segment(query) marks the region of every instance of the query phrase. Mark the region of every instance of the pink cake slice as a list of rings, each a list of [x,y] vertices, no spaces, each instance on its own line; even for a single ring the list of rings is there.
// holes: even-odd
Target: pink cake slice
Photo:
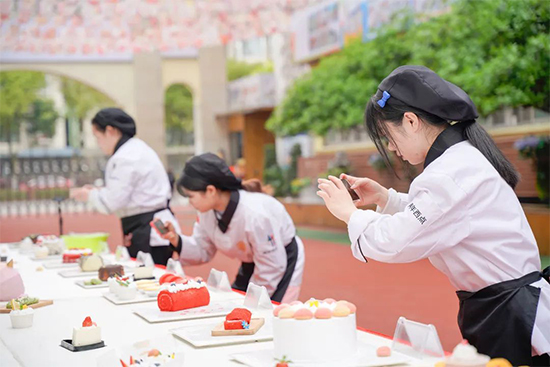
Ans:
[[[9,301],[13,299],[17,298],[24,294],[25,290],[23,282],[21,277],[18,271],[8,264],[9,265],[0,265],[0,301]]]

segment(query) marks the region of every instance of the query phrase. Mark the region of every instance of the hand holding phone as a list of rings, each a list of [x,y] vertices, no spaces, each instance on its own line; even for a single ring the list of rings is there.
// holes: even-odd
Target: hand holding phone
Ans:
[[[153,220],[150,224],[161,236],[168,233],[169,231],[168,229],[160,219]]]
[[[351,197],[353,201],[359,200],[360,198],[356,192],[355,191],[351,189],[351,185],[349,183],[346,179],[341,179],[344,185]]]

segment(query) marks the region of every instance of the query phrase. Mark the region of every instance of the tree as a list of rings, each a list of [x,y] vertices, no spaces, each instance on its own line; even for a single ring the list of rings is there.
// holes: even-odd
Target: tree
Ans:
[[[192,144],[194,126],[193,121],[193,97],[189,88],[181,84],[173,84],[166,90],[165,99],[165,126],[167,133],[166,135],[167,145],[185,145]]]
[[[113,106],[114,102],[108,97],[89,86],[75,80],[64,77],[61,78],[61,87],[67,109],[65,117],[70,121],[74,121],[78,124],[79,146],[82,146],[82,140],[83,122],[93,110],[109,106]]]
[[[55,108],[54,102],[49,99],[45,99],[41,98],[36,100],[32,103],[31,110],[27,116],[27,130],[30,134],[34,135],[38,133],[41,133],[50,138],[55,134],[55,123],[59,116],[59,115]]]
[[[177,128],[182,129],[187,132],[193,132],[193,99],[191,91],[185,86],[181,84],[174,84],[167,89],[165,97],[165,124],[167,128]]]
[[[424,65],[432,69],[444,78],[458,85],[470,94],[482,116],[486,116],[505,106],[534,106],[550,112],[550,38],[547,33],[550,22],[550,8],[545,0],[490,0],[478,1],[461,0],[454,2],[450,11],[440,16],[421,23],[412,23],[410,13],[381,29],[376,38],[368,43],[356,41],[337,54],[324,58],[312,72],[295,83],[268,122],[267,128],[281,135],[288,135],[308,131],[323,135],[331,129],[346,129],[363,123],[364,108],[368,100],[375,92],[379,82],[398,66],[407,64]]]
[[[43,73],[27,71],[7,71],[5,72],[0,72],[0,120],[1,138],[8,142],[10,157],[12,154],[12,143],[14,135],[18,133],[20,124],[23,122],[32,104],[38,97],[38,93],[45,85],[45,78]]]

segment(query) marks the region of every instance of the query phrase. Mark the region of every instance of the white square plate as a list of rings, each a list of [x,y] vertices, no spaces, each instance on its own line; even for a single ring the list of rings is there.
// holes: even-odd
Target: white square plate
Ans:
[[[172,312],[165,312],[161,311],[156,304],[153,306],[134,310],[134,313],[141,317],[150,323],[177,321],[203,318],[225,316],[237,307],[242,307],[235,303],[231,302],[226,302],[222,303],[218,302],[210,302],[210,304],[206,306],[193,308]]]
[[[91,289],[106,288],[109,286],[107,282],[102,282],[101,284],[95,285],[88,285],[84,284],[85,281],[89,281],[90,279],[86,280],[79,280],[75,281],[75,285],[76,284],[83,288],[87,289]]]
[[[272,319],[270,318],[265,319],[264,325],[253,335],[216,336],[211,336],[211,331],[219,324],[224,322],[224,318],[214,321],[214,320],[191,326],[187,326],[176,329],[170,330],[173,335],[188,342],[195,347],[203,347],[227,345],[248,343],[264,341],[269,341],[273,339]]]
[[[404,355],[393,351],[390,357],[376,357],[376,347],[362,342],[358,341],[358,352],[354,355],[344,360],[324,363],[291,363],[292,367],[374,367],[398,365],[405,365],[412,359]],[[230,356],[235,360],[249,367],[273,367],[275,359],[274,354],[274,349],[264,349],[264,350],[235,354]]]
[[[138,291],[136,296],[134,299],[128,300],[121,300],[114,294],[109,292],[103,293],[103,297],[110,301],[111,302],[116,305],[122,305],[138,303],[149,302],[155,302],[157,301],[157,297],[150,297],[141,292]]]

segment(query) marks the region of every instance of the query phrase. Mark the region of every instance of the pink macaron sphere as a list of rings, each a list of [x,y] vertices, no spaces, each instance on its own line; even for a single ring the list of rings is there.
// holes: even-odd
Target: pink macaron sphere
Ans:
[[[329,308],[325,307],[321,307],[317,309],[314,315],[316,319],[330,319],[332,316],[332,312]]]
[[[291,306],[296,305],[300,305],[304,304],[300,301],[294,301],[290,303]]]
[[[391,355],[391,351],[390,347],[386,346],[382,346],[382,347],[377,348],[376,353],[378,357],[388,357]]]
[[[295,312],[291,307],[286,307],[279,311],[278,316],[281,319],[289,319],[293,317]]]
[[[283,309],[290,306],[289,305],[289,304],[284,303],[282,304],[281,304],[274,309],[273,314],[276,318],[278,316],[279,312]]]
[[[335,299],[331,298],[327,298],[322,301],[329,304],[335,303],[336,301]]]
[[[298,309],[294,314],[294,318],[297,320],[308,320],[313,318],[313,313],[307,308],[300,308],[302,309]]]
[[[356,313],[356,309],[357,309],[355,305],[353,303],[349,302],[347,302],[347,305],[350,310],[350,311],[352,314]]]
[[[332,311],[332,315],[336,317],[345,317],[349,315],[350,314],[350,310],[347,305],[343,304],[337,304],[335,308]]]

